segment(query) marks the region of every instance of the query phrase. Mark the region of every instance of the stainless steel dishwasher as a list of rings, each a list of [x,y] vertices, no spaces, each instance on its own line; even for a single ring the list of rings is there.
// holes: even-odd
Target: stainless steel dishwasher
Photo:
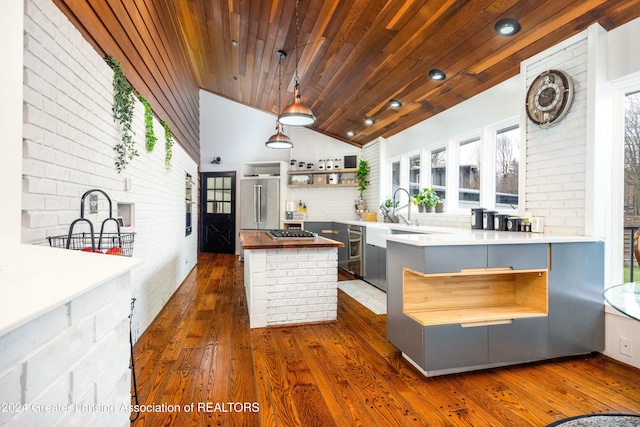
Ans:
[[[359,278],[362,278],[364,271],[363,236],[365,227],[357,225],[348,225],[348,232],[349,237],[348,242],[348,271],[352,274]]]

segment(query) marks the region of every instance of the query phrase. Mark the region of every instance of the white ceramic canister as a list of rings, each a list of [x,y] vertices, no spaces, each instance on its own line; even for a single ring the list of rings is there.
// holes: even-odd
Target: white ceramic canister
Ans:
[[[342,168],[340,159],[339,158],[335,158],[334,161],[333,166],[335,170],[340,169]]]
[[[318,170],[325,170],[325,161],[324,159],[320,159],[318,162]]]
[[[328,175],[328,183],[331,184],[338,184],[339,180],[339,174],[335,173],[334,173]]]
[[[334,163],[332,159],[327,159],[325,162],[325,169],[328,170],[332,170],[334,167],[333,163]]]

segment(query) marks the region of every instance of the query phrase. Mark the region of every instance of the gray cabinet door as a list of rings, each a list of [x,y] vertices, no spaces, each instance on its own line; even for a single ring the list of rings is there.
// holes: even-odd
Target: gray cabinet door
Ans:
[[[486,326],[470,327],[464,328],[458,324],[424,327],[424,369],[428,371],[457,368],[467,366],[480,366],[488,364],[488,343]]]
[[[549,244],[525,244],[519,245],[489,245],[487,256],[487,267],[512,267],[516,270],[537,269],[544,269],[548,268],[549,249]]]
[[[333,236],[333,233],[323,233],[323,230],[333,230],[333,222],[312,222],[304,221],[304,229],[311,232],[318,234],[320,236],[335,240],[330,236]]]
[[[468,246],[430,246],[424,248],[424,262],[425,268],[424,273],[454,273],[466,268],[483,268],[487,267],[487,245],[470,245]],[[422,248],[416,248],[413,250],[419,250]]]
[[[363,278],[364,280],[381,290],[385,292],[387,291],[386,266],[386,249],[384,248],[369,244],[365,244],[365,274]]]
[[[604,304],[602,295],[604,279],[603,267],[604,251],[602,241],[591,243],[565,243],[553,244],[551,248],[551,268],[549,272],[549,357],[555,357],[581,354],[604,350]]]
[[[386,248],[379,248],[378,254],[379,274],[379,284],[378,288],[387,293],[387,272],[386,265],[387,267],[386,260]]]
[[[365,264],[364,262],[365,268],[363,279],[374,286],[379,287],[379,266],[378,257],[379,247],[369,244],[365,244]]]
[[[535,317],[537,318],[518,319],[514,319],[511,324],[497,325],[488,326],[488,339],[489,363],[500,363],[504,362],[517,363],[543,359],[548,356],[548,317]]]

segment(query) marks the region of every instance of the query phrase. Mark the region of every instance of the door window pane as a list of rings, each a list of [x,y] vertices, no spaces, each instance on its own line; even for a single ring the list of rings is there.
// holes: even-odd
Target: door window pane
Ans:
[[[446,148],[443,148],[436,150],[431,151],[431,187],[436,190],[436,192],[441,199],[445,200],[446,188],[446,173],[447,155]]]
[[[495,203],[497,209],[512,208],[517,210],[518,204],[518,178],[520,154],[519,152],[520,136],[520,131],[518,126],[496,132],[496,151],[495,156],[496,175],[495,179],[496,197]]]
[[[479,207],[480,203],[480,138],[460,143],[458,164],[459,166],[459,207],[464,208]]]
[[[227,214],[231,213],[231,185],[232,181],[230,177],[216,177],[214,178],[207,178],[207,213],[216,214]]]

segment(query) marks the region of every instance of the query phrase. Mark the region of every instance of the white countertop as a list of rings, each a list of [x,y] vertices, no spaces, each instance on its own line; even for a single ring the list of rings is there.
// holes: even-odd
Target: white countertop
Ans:
[[[64,304],[96,287],[125,273],[141,263],[141,259],[30,245],[0,246],[0,319],[0,336]]]
[[[386,241],[392,241],[417,246],[473,245],[500,244],[562,243],[603,241],[601,237],[558,235],[541,233],[476,230],[470,228],[460,228],[429,226],[409,226],[404,224],[394,223],[374,222],[354,220],[341,220],[336,222],[353,225],[358,225],[366,227],[366,243],[386,248]],[[392,230],[399,230],[409,234],[392,234]]]
[[[417,246],[472,245],[501,244],[521,244],[544,243],[557,243],[590,242],[602,241],[602,238],[585,236],[554,235],[539,233],[474,230],[473,230],[462,230],[456,233],[412,234],[395,234],[385,235],[386,240]]]

